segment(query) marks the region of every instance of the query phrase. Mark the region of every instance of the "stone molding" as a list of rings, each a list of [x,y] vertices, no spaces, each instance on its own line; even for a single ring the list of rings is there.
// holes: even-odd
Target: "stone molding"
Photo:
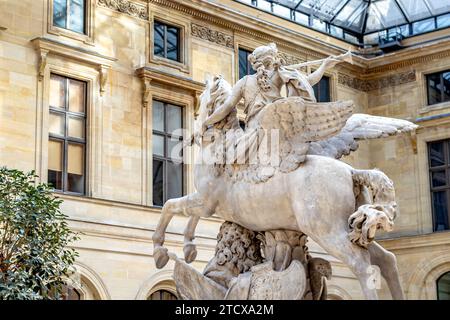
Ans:
[[[142,79],[144,87],[143,102],[143,107],[146,108],[149,104],[151,100],[152,89],[151,82],[160,83],[182,89],[187,91],[191,93],[194,98],[195,108],[196,109],[198,105],[200,95],[203,91],[205,87],[205,84],[195,81],[189,78],[184,77],[175,75],[150,67],[143,67],[136,70],[137,76]]]
[[[383,89],[389,87],[396,86],[416,81],[416,73],[414,69],[410,71],[404,72],[379,78],[366,80],[350,76],[346,74],[342,73],[338,73],[338,83],[353,89],[366,92]]]
[[[234,44],[232,36],[222,32],[212,29],[208,26],[203,26],[195,23],[191,23],[191,35],[198,38],[223,46],[230,48],[234,48]]]
[[[113,10],[129,15],[129,16],[145,20],[148,20],[149,18],[148,10],[146,5],[139,4],[131,1],[125,0],[98,0],[97,2],[98,6],[104,7]]]
[[[86,50],[80,50],[79,48],[47,38],[41,37],[31,40],[38,54],[38,58],[39,62],[38,67],[38,80],[42,82],[47,64],[48,55],[51,54],[79,61],[95,66],[99,73],[100,89],[100,94],[103,95],[106,87],[108,75],[108,71],[112,66],[112,64],[118,59],[105,56],[94,51]]]

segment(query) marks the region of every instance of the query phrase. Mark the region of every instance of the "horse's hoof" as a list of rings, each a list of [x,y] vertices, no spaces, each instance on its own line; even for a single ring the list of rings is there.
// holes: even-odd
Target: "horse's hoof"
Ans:
[[[161,247],[157,247],[154,251],[154,258],[156,266],[159,269],[163,268],[168,262],[169,261],[169,257],[167,248]]]
[[[197,255],[197,252],[195,244],[191,243],[187,243],[189,244],[185,244],[183,249],[185,260],[185,262],[189,264],[195,260]]]

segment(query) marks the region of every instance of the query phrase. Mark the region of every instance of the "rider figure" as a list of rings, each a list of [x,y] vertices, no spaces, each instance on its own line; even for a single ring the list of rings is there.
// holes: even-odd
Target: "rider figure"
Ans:
[[[224,119],[238,103],[242,98],[244,101],[244,111],[246,114],[246,128],[253,127],[251,120],[262,108],[278,99],[282,98],[281,93],[282,86],[286,85],[288,96],[300,96],[305,100],[311,102],[317,102],[312,87],[319,82],[327,69],[331,68],[341,61],[333,57],[326,58],[317,70],[309,75],[305,75],[295,69],[288,66],[283,66],[279,57],[276,44],[272,43],[267,46],[262,46],[255,49],[248,59],[256,73],[252,75],[245,76],[238,81],[233,88],[231,94],[223,104],[212,115],[208,117],[204,123],[205,127]]]

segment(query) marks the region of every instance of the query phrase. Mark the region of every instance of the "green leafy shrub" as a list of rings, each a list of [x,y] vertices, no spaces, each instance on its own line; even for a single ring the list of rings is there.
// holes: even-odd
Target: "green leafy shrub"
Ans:
[[[60,299],[65,283],[72,273],[74,260],[78,255],[74,249],[68,248],[68,244],[78,239],[77,235],[68,228],[65,215],[61,213],[60,208],[62,200],[52,196],[52,189],[46,184],[36,183],[37,176],[32,172],[26,173],[16,170],[0,167],[0,300],[23,299]]]

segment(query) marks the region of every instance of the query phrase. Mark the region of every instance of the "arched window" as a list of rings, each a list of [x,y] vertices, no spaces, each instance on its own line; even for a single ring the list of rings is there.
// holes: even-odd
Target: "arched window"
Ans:
[[[72,287],[66,286],[64,291],[65,291],[62,295],[62,299],[65,300],[82,300],[82,294],[79,290]]]
[[[158,290],[152,293],[151,293],[147,299],[148,300],[178,300],[177,296],[173,293],[169,291],[165,290]]]
[[[440,300],[450,300],[450,272],[447,272],[440,276],[437,281],[437,299]]]

